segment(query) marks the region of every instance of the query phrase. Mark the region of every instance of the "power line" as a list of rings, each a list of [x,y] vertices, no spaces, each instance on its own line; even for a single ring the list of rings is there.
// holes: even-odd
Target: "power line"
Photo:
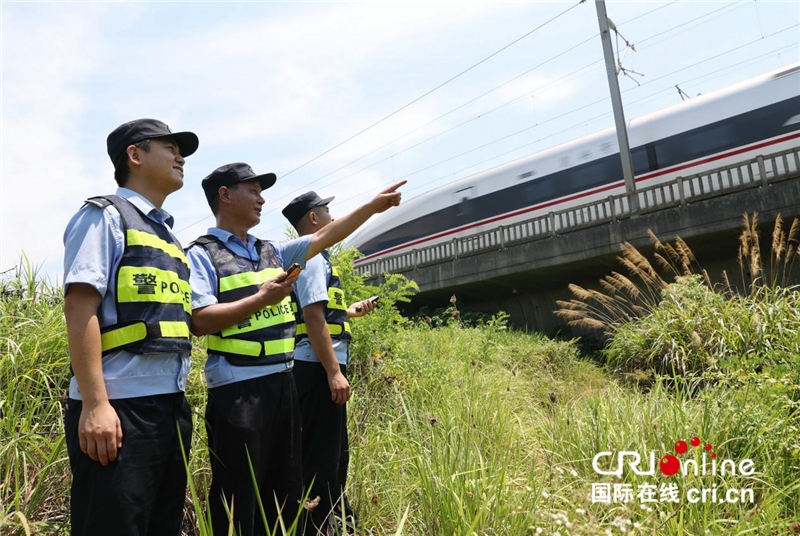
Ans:
[[[484,58],[428,91],[346,139],[281,176],[282,179],[288,176],[336,149],[385,121],[429,95],[494,57],[567,13],[587,0],[579,0],[577,3],[553,17]],[[175,232],[179,233],[205,220],[210,218],[210,216],[206,216],[182,228]]]
[[[596,38],[600,34],[596,33],[586,39],[557,54],[497,86],[453,108],[430,121],[411,130],[375,149],[343,165],[326,174],[303,185],[303,187],[296,189],[285,195],[280,197],[279,200],[286,199],[298,192],[306,189],[310,186],[331,175],[373,154],[420,130],[429,126],[460,109],[513,82],[537,69],[574,50]],[[416,147],[439,136],[440,136],[481,117],[479,116],[459,124],[443,132],[439,133],[401,151],[337,180],[333,184],[393,158],[393,157]],[[648,15],[676,3],[678,0],[673,1],[641,14],[637,16],[619,23],[618,27]],[[486,115],[504,106],[525,98],[551,84],[547,84],[538,88],[502,105],[481,114]],[[505,49],[567,12],[565,11],[541,25],[493,54],[493,56]],[[176,231],[176,234],[188,229],[212,217],[207,215],[186,226]],[[601,61],[595,61],[565,76],[569,76],[593,65],[601,63]],[[573,8],[583,2],[579,2],[566,11]],[[562,77],[552,82],[559,81],[566,77]],[[491,55],[480,62],[486,61]],[[301,169],[299,167],[291,172]],[[475,64],[471,69],[479,64]],[[429,94],[437,88],[427,93]],[[391,115],[401,110],[398,110]]]
[[[708,20],[713,20],[745,6],[745,0],[737,0],[711,11],[682,23],[640,40],[637,40],[637,45],[639,45],[667,33],[679,28],[683,28],[683,30],[674,35],[670,36],[670,39],[697,26],[698,25],[686,26],[714,14],[728,9],[726,13],[722,13]],[[656,41],[653,45],[663,41]],[[704,21],[703,24],[704,24],[710,21]]]
[[[301,187],[283,196],[279,200],[288,198],[293,194],[301,191],[329,176],[348,167],[353,164],[418,131],[436,122],[450,114],[512,82],[590,41],[600,34],[595,34],[590,37],[516,76],[476,97],[465,102],[432,120],[424,124],[345,164],[326,174],[306,183]],[[429,137],[358,170],[327,184],[327,186],[334,184],[390,160],[403,153],[485,116],[506,106],[519,101],[546,87],[592,66],[601,64],[603,60],[596,60],[562,77],[528,92],[446,130]],[[745,0],[738,0],[737,1],[694,18],[668,30],[655,35],[660,35],[689,23],[697,21]],[[620,23],[618,27],[657,11],[677,2],[679,0],[674,0],[669,3],[644,13]],[[649,37],[640,42],[649,41]],[[651,48],[654,44],[641,50]]]
[[[591,66],[603,62],[599,60],[586,65],[557,80],[538,88],[532,92],[527,92],[523,95],[482,113],[447,130],[425,139],[416,144],[401,150],[385,158],[340,178],[326,185],[327,186],[335,184],[391,159],[409,150],[417,147],[431,140],[487,115],[514,102],[521,100],[554,83]],[[590,107],[608,100],[607,96],[541,122],[527,127],[469,150],[408,174],[403,174],[404,177],[409,177],[465,155],[522,133],[552,121]],[[669,76],[701,64],[755,43],[761,40],[761,38],[744,44],[719,54],[650,80],[636,87],[625,89],[623,93],[645,86]],[[764,37],[767,38],[795,27],[791,26]],[[697,20],[720,10],[716,10],[691,20]],[[641,50],[646,50],[658,44],[653,43]],[[278,209],[273,208],[266,212],[270,213]]]
[[[558,119],[608,100],[608,96],[569,111],[532,126],[520,130],[436,163],[403,175],[403,177],[409,177],[484,148],[500,141],[504,140],[548,122]],[[582,120],[578,123],[554,133],[484,160],[457,171],[449,173],[425,184],[408,190],[406,193],[428,186],[452,175],[526,147],[532,145],[609,115],[609,111],[586,120]],[[627,89],[623,93],[631,91],[707,62],[719,57],[796,27],[800,24],[795,24],[788,27],[716,55],[684,67],[635,87]],[[761,58],[795,46],[800,42],[796,42],[781,47],[747,60],[679,82],[679,84],[686,84],[708,76]],[[670,86],[631,102],[627,106],[633,106],[648,100],[659,94],[674,90],[674,85]],[[360,197],[365,194],[385,188],[390,182],[378,186],[339,201],[344,202]],[[267,234],[284,227],[283,225],[271,229],[262,234]],[[509,162],[505,162],[499,165],[505,165],[531,155],[526,155]]]
[[[375,149],[304,185],[305,188],[359,161],[436,122],[458,110],[517,80],[522,77],[591,41],[600,34],[595,32],[595,34],[552,57],[497,86],[465,102],[429,121],[399,136]],[[618,27],[648,15],[676,3],[678,0],[673,1],[646,12],[623,22],[616,26]],[[378,163],[384,162],[384,159]]]
[[[463,107],[474,102],[483,97],[512,82],[540,67],[564,55],[594,39],[598,34],[593,34],[592,36],[580,42],[518,75],[470,100],[465,102],[432,120],[422,125],[411,130],[378,148],[373,150],[322,176],[309,182],[285,195],[280,197],[276,201],[276,205],[281,200],[290,198],[295,193],[306,190],[309,186],[355,163],[408,136],[428,126]],[[422,145],[432,140],[483,117],[493,112],[526,98],[583,70],[602,63],[602,59],[588,64],[557,79],[504,103],[486,111],[446,130],[433,135],[415,144],[396,152],[391,155],[366,166],[326,184],[326,186],[330,186],[392,159],[396,156]],[[719,13],[719,12],[739,4],[743,5],[744,0],[737,0],[722,7],[692,18],[668,29],[638,41],[638,43],[646,42],[654,38],[679,28],[691,29],[684,26],[699,21],[717,13],[720,14],[708,20],[712,20],[733,11],[733,8],[726,13]],[[522,39],[528,35],[564,14],[581,3],[581,1],[560,14],[519,38],[468,69],[471,69]],[[663,5],[620,23],[616,26],[621,26],[657,11],[677,2],[677,0],[674,0],[667,4]],[[607,100],[607,98],[598,100],[545,121],[539,124],[546,123]],[[484,147],[534,128],[536,125],[531,126],[474,149],[477,150]],[[179,233],[201,222],[211,218],[211,216],[205,216],[175,232]],[[407,107],[423,97],[441,87],[440,85],[414,101],[392,113],[392,115]],[[652,43],[648,47],[640,48],[640,52],[646,50],[667,39],[663,39]],[[466,152],[439,163],[448,161],[468,153]],[[662,78],[647,81],[643,86]],[[278,209],[274,208],[267,211],[268,214]],[[304,165],[297,168],[291,172],[298,170]],[[377,124],[376,123],[364,130],[366,130]],[[674,71],[669,75],[674,74],[679,71]],[[416,173],[425,170],[418,170]],[[624,93],[631,89],[623,91]],[[671,35],[668,39],[673,38]],[[465,72],[464,71],[455,77]]]
[[[464,70],[445,81],[377,121],[353,135],[315,157],[286,173],[282,175],[282,179],[286,177],[334,150],[393,116],[465,74],[480,65],[542,28],[564,15],[579,5],[585,2],[585,0],[579,0],[578,2],[530,31]]]

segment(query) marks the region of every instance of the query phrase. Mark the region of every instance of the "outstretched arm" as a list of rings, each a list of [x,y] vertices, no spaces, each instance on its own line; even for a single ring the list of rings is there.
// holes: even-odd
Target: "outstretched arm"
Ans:
[[[396,190],[408,182],[403,180],[384,190],[369,202],[347,215],[332,222],[312,235],[306,258],[310,259],[323,250],[332,246],[350,235],[364,223],[374,214],[383,212],[394,206],[399,206],[401,199],[401,193]]]

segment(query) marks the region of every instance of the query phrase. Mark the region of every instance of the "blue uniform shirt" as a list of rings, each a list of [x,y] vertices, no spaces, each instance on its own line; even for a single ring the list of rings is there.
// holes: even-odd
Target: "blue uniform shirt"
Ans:
[[[332,271],[329,252],[326,250],[309,260],[294,285],[294,289],[301,307],[320,302],[328,303],[328,284]],[[295,348],[295,359],[310,362],[320,362],[308,337],[303,337]],[[347,365],[349,360],[349,345],[347,341],[332,339],[332,346],[338,362],[343,365]]]
[[[195,245],[186,250],[191,270],[190,282],[192,289],[192,309],[194,310],[218,303],[218,280],[217,273],[210,255],[203,246]],[[209,388],[219,387],[225,385],[285,371],[292,368],[292,362],[269,365],[249,366],[232,366],[225,357],[211,353],[206,360],[205,372]],[[311,235],[283,243],[268,241],[275,248],[279,261],[285,270],[293,263],[304,265],[311,239]],[[256,237],[248,234],[246,246],[238,237],[227,231],[216,227],[208,229],[208,234],[215,236],[234,254],[258,261],[258,253],[255,247]]]
[[[96,289],[102,297],[98,318],[100,328],[115,324],[117,320],[116,307],[116,275],[124,250],[124,226],[119,212],[113,207],[100,208],[87,203],[70,221],[64,234],[65,255],[64,266],[64,289],[65,295],[71,283],[85,283]],[[184,391],[189,370],[190,353],[172,353],[141,355],[119,350],[102,357],[102,365],[104,381],[109,399],[121,399],[171,393]],[[125,188],[119,188],[115,194],[128,200],[152,221],[160,225],[172,227],[174,219],[166,211],[158,209],[140,194]],[[69,388],[69,398],[81,400],[76,378],[72,376]]]

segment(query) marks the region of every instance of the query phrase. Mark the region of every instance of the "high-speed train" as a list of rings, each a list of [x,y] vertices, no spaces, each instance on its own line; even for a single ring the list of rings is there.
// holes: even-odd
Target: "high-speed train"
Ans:
[[[385,213],[351,237],[347,245],[357,247],[364,255],[357,264],[391,256],[521,221],[622,193],[625,189],[615,129],[610,128],[470,176],[418,196]],[[630,121],[628,131],[636,182],[639,188],[754,158],[759,154],[768,154],[800,146],[800,63],[796,63]]]

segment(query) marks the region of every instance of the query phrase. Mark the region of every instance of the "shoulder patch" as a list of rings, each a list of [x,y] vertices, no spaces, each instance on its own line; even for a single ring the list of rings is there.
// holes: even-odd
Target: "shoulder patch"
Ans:
[[[112,204],[110,200],[103,196],[97,196],[86,199],[84,202],[84,206],[90,204],[102,209]]]
[[[187,250],[196,244],[203,246],[215,242],[215,238],[208,235],[204,235],[199,237],[193,241],[187,246]]]

